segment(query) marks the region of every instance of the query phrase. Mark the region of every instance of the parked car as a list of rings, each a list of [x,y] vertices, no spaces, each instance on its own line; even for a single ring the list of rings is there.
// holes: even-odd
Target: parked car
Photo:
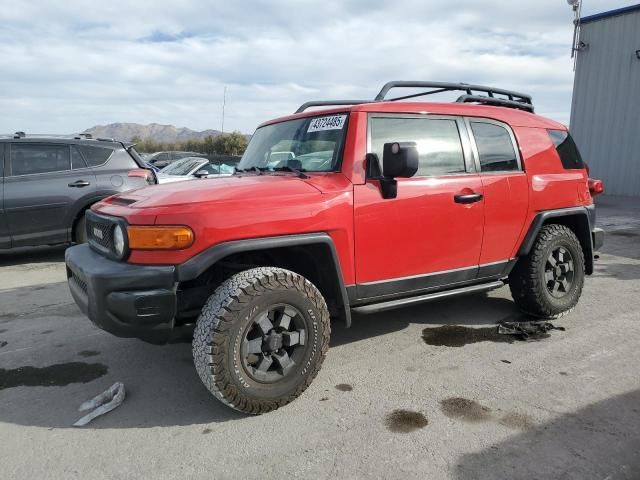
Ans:
[[[506,90],[472,85],[430,82],[390,82],[373,101],[309,102],[292,115],[266,122],[256,130],[233,177],[157,186],[106,199],[87,212],[89,244],[66,250],[69,288],[80,309],[98,326],[118,336],[139,338],[159,344],[186,334],[192,340],[195,368],[208,391],[231,408],[252,414],[267,412],[291,402],[307,388],[320,369],[329,345],[330,319],[340,319],[350,326],[352,311],[371,313],[457,295],[489,291],[508,284],[515,302],[522,311],[540,318],[557,318],[572,310],[580,298],[586,276],[594,271],[594,253],[604,242],[604,231],[596,228],[593,195],[602,189],[601,183],[589,181],[587,170],[566,126],[534,114],[530,96]],[[399,102],[385,99],[390,89],[399,87],[422,88],[422,95],[445,91],[463,93],[456,103]],[[325,109],[307,111],[311,105]]]
[[[156,183],[155,174],[144,166],[137,153],[131,146],[114,140],[91,139],[84,136],[69,137],[47,136],[32,136],[19,132],[14,135],[0,136],[0,249],[16,247],[55,244],[72,242],[83,243],[86,239],[84,212],[92,205],[105,197],[132,189]]]
[[[157,174],[158,183],[170,183],[180,181],[190,180],[198,178],[207,178],[211,176],[230,175],[234,173],[234,167],[226,164],[221,164],[214,162],[202,157],[186,157],[175,162],[160,170]]]
[[[202,157],[205,155],[195,152],[173,151],[168,151],[164,152],[158,152],[146,155],[144,160],[148,163],[159,169],[161,169],[167,166],[176,161],[186,157]]]

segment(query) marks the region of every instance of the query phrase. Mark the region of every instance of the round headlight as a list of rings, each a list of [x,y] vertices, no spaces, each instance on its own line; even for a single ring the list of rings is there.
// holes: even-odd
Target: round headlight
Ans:
[[[123,228],[119,225],[115,225],[113,235],[114,244],[114,248],[115,252],[118,257],[122,257],[124,253],[125,247],[125,243],[124,236],[125,234]]]

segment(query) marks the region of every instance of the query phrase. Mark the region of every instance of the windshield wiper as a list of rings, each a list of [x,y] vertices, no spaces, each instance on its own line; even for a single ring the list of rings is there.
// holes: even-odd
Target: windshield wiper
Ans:
[[[301,170],[294,168],[288,165],[284,165],[284,166],[273,168],[273,171],[288,171],[294,173],[300,178],[306,179],[310,177],[302,172]]]

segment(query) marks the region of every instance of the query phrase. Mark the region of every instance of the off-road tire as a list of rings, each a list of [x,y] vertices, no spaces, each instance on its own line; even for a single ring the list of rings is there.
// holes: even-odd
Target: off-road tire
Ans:
[[[328,350],[330,334],[330,318],[326,303],[319,290],[309,281],[297,273],[276,267],[258,267],[238,273],[221,284],[207,301],[197,321],[193,342],[193,354],[196,370],[207,389],[218,399],[235,410],[250,414],[266,413],[285,405],[301,395],[318,373]],[[304,360],[294,366],[295,370],[278,382],[267,384],[256,381],[248,373],[241,357],[241,346],[247,330],[262,310],[280,302],[289,304],[297,308],[309,329],[306,338]]]
[[[583,288],[585,275],[585,266],[584,255],[580,242],[572,230],[565,226],[557,224],[548,224],[542,228],[529,254],[520,258],[509,276],[509,284],[512,296],[518,307],[525,313],[542,318],[555,319],[568,314],[577,304]],[[566,294],[560,298],[554,297],[549,291],[545,277],[545,266],[550,253],[561,246],[569,251],[573,261],[574,275],[572,283]]]
[[[83,211],[80,217],[75,223],[73,230],[73,239],[76,244],[82,244],[87,242],[86,221],[85,215]]]

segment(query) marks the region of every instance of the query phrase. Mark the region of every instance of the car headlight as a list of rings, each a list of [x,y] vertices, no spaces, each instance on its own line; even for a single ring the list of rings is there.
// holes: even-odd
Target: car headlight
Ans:
[[[117,224],[114,228],[113,235],[114,249],[117,256],[121,258],[123,257],[125,249],[125,233],[123,227]]]

